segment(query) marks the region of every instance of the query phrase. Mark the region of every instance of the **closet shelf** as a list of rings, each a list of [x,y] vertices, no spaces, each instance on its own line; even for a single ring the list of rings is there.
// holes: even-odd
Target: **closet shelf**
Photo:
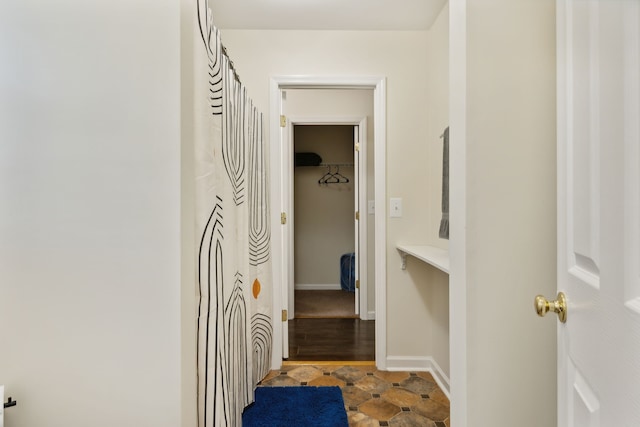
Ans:
[[[414,257],[448,274],[449,274],[449,267],[450,263],[448,250],[425,245],[397,245],[397,249],[400,253],[402,260],[401,269],[406,270],[406,257],[409,255]]]

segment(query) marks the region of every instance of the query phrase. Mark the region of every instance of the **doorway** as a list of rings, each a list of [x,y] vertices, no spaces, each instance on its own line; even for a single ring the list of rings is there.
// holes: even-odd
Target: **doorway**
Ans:
[[[295,166],[288,173],[284,173],[285,188],[289,189],[286,206],[288,230],[288,304],[289,345],[282,359],[295,360],[373,360],[375,352],[375,321],[367,321],[366,287],[367,283],[367,218],[359,213],[359,207],[367,203],[362,199],[366,194],[366,117],[338,117],[326,118],[299,116],[287,116],[283,155],[283,163]],[[297,295],[311,294],[315,305],[321,305],[323,298],[330,306],[311,315],[300,315]],[[345,298],[349,300],[349,312],[336,311],[338,303]],[[289,90],[289,99],[295,98]]]
[[[290,218],[294,232],[293,241],[294,312],[289,317],[289,361],[372,361],[375,357],[375,321],[361,320],[359,295],[360,275],[358,199],[361,188],[359,177],[358,151],[359,133],[358,124],[308,124],[298,125],[294,123],[292,143],[294,155],[293,188],[293,200]]]
[[[354,132],[358,129],[352,125],[293,125],[294,166],[293,180],[294,194],[293,209],[290,214],[294,231],[293,254],[294,276],[294,311],[292,318],[353,318],[359,313],[359,302],[356,297],[358,245],[356,241],[358,224],[354,220],[354,214],[357,210],[357,199],[359,182],[354,161]]]
[[[348,78],[343,81],[335,78],[323,78],[277,77],[271,79],[271,126],[272,154],[271,158],[272,178],[272,200],[274,204],[274,232],[272,236],[274,252],[282,255],[281,262],[274,263],[274,282],[282,285],[279,292],[274,295],[274,315],[280,316],[282,310],[282,323],[274,331],[273,367],[278,368],[284,359],[289,358],[289,317],[285,310],[294,308],[295,302],[288,289],[293,286],[294,271],[291,252],[293,236],[293,228],[288,216],[290,195],[293,191],[284,178],[293,173],[292,125],[327,124],[345,124],[358,125],[361,132],[370,134],[362,141],[369,144],[369,154],[361,153],[367,161],[368,191],[361,194],[361,219],[368,220],[369,229],[365,229],[370,238],[369,247],[360,248],[367,252],[367,264],[370,270],[369,277],[379,279],[368,281],[368,297],[364,288],[359,296],[367,303],[366,308],[361,310],[360,316],[375,321],[375,359],[378,367],[385,369],[386,336],[384,326],[385,322],[386,266],[384,262],[385,246],[385,214],[377,215],[373,213],[374,205],[384,206],[385,191],[384,187],[385,115],[385,78]],[[371,112],[361,115],[353,110],[353,103],[336,96],[336,92],[351,92],[368,95]],[[313,91],[318,98],[315,102],[307,103],[305,109],[290,95],[299,90]]]

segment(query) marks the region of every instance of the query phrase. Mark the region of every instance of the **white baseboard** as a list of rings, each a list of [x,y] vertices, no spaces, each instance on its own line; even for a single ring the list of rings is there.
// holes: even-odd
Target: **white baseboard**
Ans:
[[[375,320],[375,311],[368,311],[365,313],[361,311],[360,314],[360,318],[363,320],[371,321],[369,320]]]
[[[295,284],[294,289],[297,290],[341,290],[341,288],[340,284]]]
[[[432,357],[416,357],[388,356],[386,360],[386,369],[389,371],[427,371],[431,373],[438,385],[448,398],[450,398],[450,381],[448,377]]]

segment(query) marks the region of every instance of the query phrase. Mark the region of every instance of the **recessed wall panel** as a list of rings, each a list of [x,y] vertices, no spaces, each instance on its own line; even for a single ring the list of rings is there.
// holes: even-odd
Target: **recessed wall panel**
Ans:
[[[568,365],[568,371],[569,389],[571,390],[570,397],[569,408],[571,412],[569,415],[569,423],[570,427],[600,427],[600,403],[595,393],[585,380],[574,364],[570,361]]]

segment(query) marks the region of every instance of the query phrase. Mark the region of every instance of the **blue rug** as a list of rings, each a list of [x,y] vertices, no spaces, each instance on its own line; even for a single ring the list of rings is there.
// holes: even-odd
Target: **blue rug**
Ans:
[[[293,427],[298,426],[329,427],[348,427],[348,422],[340,387],[284,386],[275,387],[257,387],[255,395],[255,402],[244,410],[242,419],[244,427]]]

